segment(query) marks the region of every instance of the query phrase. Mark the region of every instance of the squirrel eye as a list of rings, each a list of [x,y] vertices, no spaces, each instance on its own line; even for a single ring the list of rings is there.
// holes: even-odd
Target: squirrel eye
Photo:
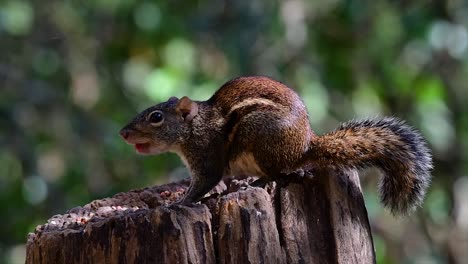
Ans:
[[[152,112],[148,115],[148,118],[147,118],[150,123],[154,125],[159,125],[163,120],[164,119],[163,114],[161,111],[157,110]]]

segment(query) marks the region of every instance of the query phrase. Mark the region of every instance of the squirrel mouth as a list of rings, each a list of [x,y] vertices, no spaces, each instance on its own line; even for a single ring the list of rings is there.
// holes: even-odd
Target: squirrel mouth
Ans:
[[[144,153],[149,153],[150,151],[150,144],[148,143],[138,143],[134,145],[135,150],[139,153],[146,154]]]
[[[144,143],[133,143],[134,148],[138,154],[149,155],[153,155],[161,153],[168,151],[166,145],[156,144],[153,142],[146,142]]]

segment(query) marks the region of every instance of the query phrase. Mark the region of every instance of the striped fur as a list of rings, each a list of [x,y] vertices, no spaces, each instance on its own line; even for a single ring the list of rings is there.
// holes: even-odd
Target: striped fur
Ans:
[[[334,131],[321,136],[315,137],[312,141],[310,150],[306,155],[310,162],[323,166],[331,165],[348,168],[352,167],[356,168],[377,167],[383,172],[383,177],[380,183],[380,193],[383,204],[390,208],[394,214],[406,214],[421,204],[431,180],[432,159],[430,151],[424,138],[415,130],[398,118],[371,119],[352,121],[343,124]]]

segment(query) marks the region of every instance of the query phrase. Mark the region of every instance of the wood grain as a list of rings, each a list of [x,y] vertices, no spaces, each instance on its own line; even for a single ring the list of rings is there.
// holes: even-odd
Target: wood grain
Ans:
[[[189,180],[117,194],[113,197],[94,201],[82,207],[74,208],[62,215],[53,216],[46,224],[38,226],[28,237],[26,263],[375,263],[371,232],[356,171],[321,171],[296,183],[281,188],[275,183],[268,184],[266,188],[246,187],[247,180],[235,180],[222,183],[201,202],[192,206],[167,206],[181,197],[188,184]]]

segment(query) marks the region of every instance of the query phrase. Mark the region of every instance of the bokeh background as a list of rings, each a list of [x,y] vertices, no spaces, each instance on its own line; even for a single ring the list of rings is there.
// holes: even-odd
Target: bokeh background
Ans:
[[[170,154],[153,157],[140,157],[118,137],[118,130],[138,111],[172,96],[188,95],[197,100],[207,99],[224,81],[242,75],[267,75],[286,83],[300,93],[308,107],[313,128],[320,134],[351,118],[393,114],[407,120],[426,136],[435,156],[434,180],[423,207],[408,218],[393,218],[378,202],[376,170],[363,172],[362,182],[373,231],[378,263],[468,263],[468,71],[468,4],[462,0],[440,1],[347,1],[343,0],[225,1],[73,0],[12,1],[4,0],[0,3],[0,225],[0,263],[24,263],[26,235],[54,214],[63,213],[68,209],[129,189],[164,183],[187,174],[177,156]]]

